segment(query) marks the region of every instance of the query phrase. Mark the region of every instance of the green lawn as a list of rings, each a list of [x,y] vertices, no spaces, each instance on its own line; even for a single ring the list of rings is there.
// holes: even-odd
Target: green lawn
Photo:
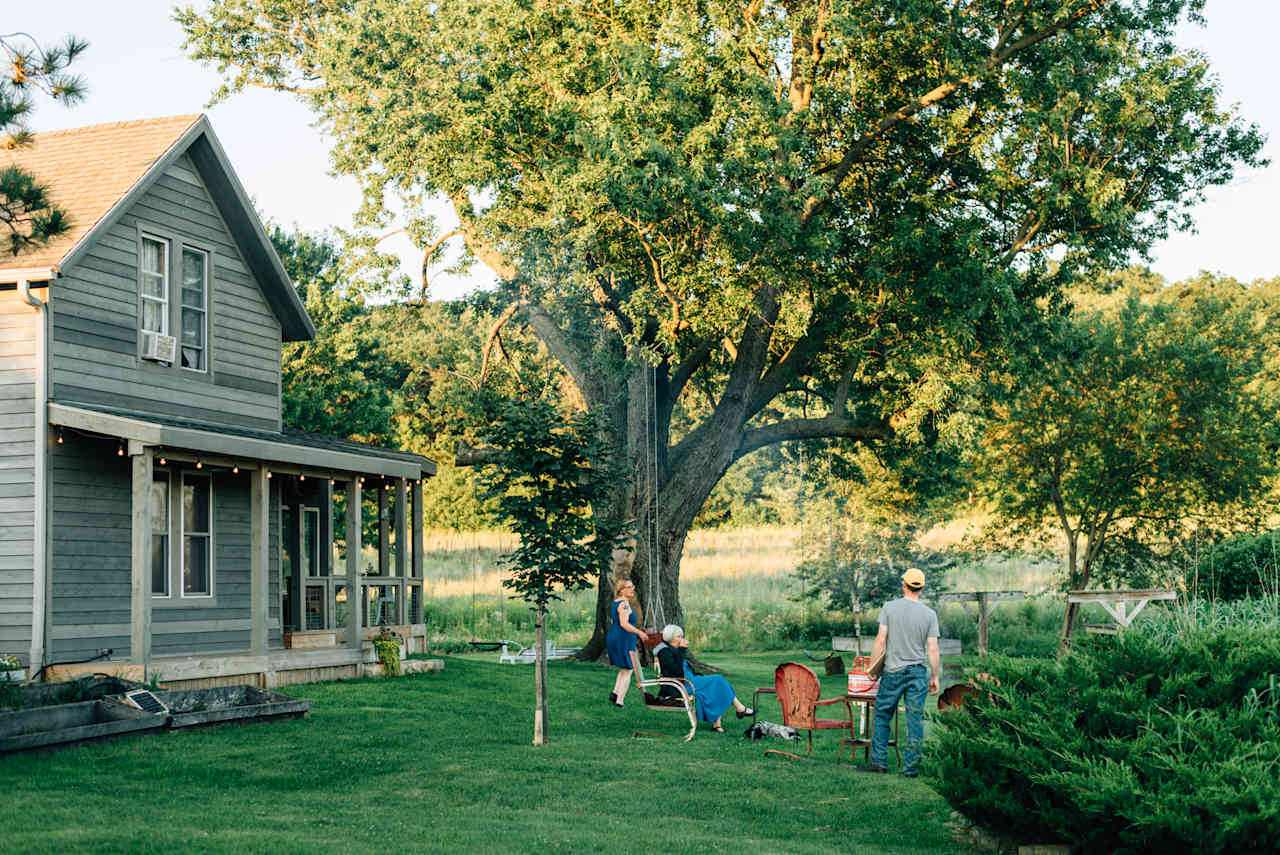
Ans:
[[[924,783],[894,774],[872,777],[835,764],[836,733],[816,734],[813,760],[797,761],[762,756],[765,745],[739,739],[743,726],[730,715],[724,736],[702,729],[690,744],[680,741],[682,714],[645,710],[633,686],[623,711],[606,702],[614,671],[598,664],[551,662],[551,743],[532,747],[533,667],[496,665],[496,655],[449,657],[442,673],[389,680],[360,680],[287,687],[286,694],[314,699],[310,719],[169,733],[0,759],[0,852],[280,852],[376,852],[535,853],[558,852],[938,853],[957,851],[944,825],[950,809]],[[773,667],[786,653],[739,656],[709,654],[704,658],[722,668],[747,704],[754,686],[771,684]],[[671,739],[632,739],[634,730],[670,732]],[[762,718],[779,721],[777,702],[763,702]],[[827,677],[823,695],[840,692],[844,678]]]

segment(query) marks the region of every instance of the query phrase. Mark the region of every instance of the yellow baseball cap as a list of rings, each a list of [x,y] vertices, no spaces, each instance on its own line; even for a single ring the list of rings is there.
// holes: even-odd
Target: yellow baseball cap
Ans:
[[[922,589],[925,585],[925,577],[922,571],[917,568],[910,568],[903,573],[902,580],[908,587],[914,590]]]

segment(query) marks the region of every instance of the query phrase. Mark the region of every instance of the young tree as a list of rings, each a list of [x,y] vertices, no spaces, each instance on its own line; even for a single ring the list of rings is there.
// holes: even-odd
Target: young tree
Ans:
[[[1276,400],[1266,364],[1273,350],[1257,316],[1243,299],[1195,290],[1180,300],[1166,294],[1144,301],[1133,295],[1112,312],[1087,314],[1067,325],[1059,341],[1048,346],[1025,372],[1006,375],[995,416],[983,438],[977,470],[1007,529],[1015,536],[1035,536],[1055,526],[1066,542],[1066,588],[1086,589],[1106,549],[1120,539],[1140,544],[1195,517],[1226,522],[1264,494],[1275,471]],[[1070,604],[1059,640],[1063,649],[1069,644],[1078,607]]]
[[[2,146],[12,149],[30,145],[32,136],[24,121],[34,108],[33,93],[41,92],[53,100],[71,105],[82,99],[85,91],[81,78],[66,73],[66,68],[88,47],[87,43],[69,35],[61,46],[42,48],[29,34],[16,32],[0,35],[0,60],[6,65],[0,76],[0,133],[7,134]],[[25,249],[42,245],[71,227],[63,212],[47,198],[45,186],[21,167],[3,163],[0,167],[0,228],[8,232],[0,241],[7,243],[11,254],[16,255]]]
[[[498,452],[481,471],[486,497],[495,500],[500,520],[511,525],[521,538],[516,550],[502,557],[511,575],[503,581],[534,609],[536,633],[534,745],[545,744],[549,724],[546,669],[546,610],[550,600],[559,599],[556,590],[577,590],[589,586],[600,574],[608,572],[611,552],[623,544],[623,531],[618,521],[590,513],[615,489],[621,473],[611,467],[611,444],[598,421],[588,413],[565,418],[556,407],[541,398],[526,402],[486,402],[491,415],[482,438]]]
[[[364,181],[371,223],[407,210],[424,245],[454,237],[499,276],[505,318],[528,325],[569,373],[587,407],[617,427],[617,449],[631,476],[607,502],[607,513],[633,519],[652,542],[637,550],[637,583],[643,608],[664,604],[658,621],[680,621],[679,566],[688,527],[731,463],[769,444],[827,436],[859,442],[918,441],[948,416],[962,383],[1016,342],[1061,283],[1088,265],[1114,266],[1188,221],[1186,207],[1244,163],[1258,163],[1262,136],[1218,104],[1215,81],[1201,57],[1175,49],[1174,27],[1203,0],[816,0],[812,2],[689,0],[437,3],[432,0],[216,0],[177,12],[191,54],[224,72],[223,97],[252,84],[291,92],[308,104],[334,139],[334,167]],[[458,227],[443,232],[421,210],[428,197],[450,201]],[[602,576],[591,653],[602,650],[609,598]],[[687,406],[695,393],[712,401],[706,408]]]

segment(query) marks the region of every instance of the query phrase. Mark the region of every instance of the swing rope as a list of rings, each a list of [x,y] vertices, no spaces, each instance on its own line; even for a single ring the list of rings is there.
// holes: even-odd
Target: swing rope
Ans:
[[[645,417],[646,513],[647,517],[645,534],[648,563],[648,592],[652,606],[651,610],[655,628],[660,631],[665,624],[665,611],[663,607],[661,592],[660,551],[657,547],[658,529],[658,465],[656,397],[656,366],[651,364],[649,382],[645,383]]]

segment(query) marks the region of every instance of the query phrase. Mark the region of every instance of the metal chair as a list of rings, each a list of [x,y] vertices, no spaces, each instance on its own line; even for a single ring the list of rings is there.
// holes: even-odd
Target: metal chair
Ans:
[[[631,650],[630,657],[635,680],[643,698],[648,687],[659,691],[664,687],[671,687],[677,691],[683,707],[646,703],[648,709],[671,711],[683,708],[687,715],[690,723],[690,729],[683,741],[691,741],[697,728],[696,709],[696,700],[682,680],[657,676],[646,679],[637,650]]]
[[[821,688],[817,675],[806,665],[796,662],[784,662],[775,669],[774,688],[782,709],[782,723],[797,730],[806,730],[808,734],[808,748],[806,756],[812,752],[812,731],[832,729],[844,731],[848,736],[843,734],[837,756],[839,764],[845,744],[849,744],[853,726],[853,712],[848,698],[843,696],[824,700],[820,698]],[[818,717],[818,708],[838,704],[843,705],[844,717],[839,719]]]

